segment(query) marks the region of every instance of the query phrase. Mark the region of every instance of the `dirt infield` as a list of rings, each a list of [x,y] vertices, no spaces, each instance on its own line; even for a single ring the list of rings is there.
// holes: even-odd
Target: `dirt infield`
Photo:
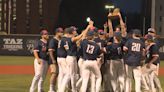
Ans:
[[[0,74],[34,74],[34,70],[33,66],[29,65],[28,66],[26,65],[16,65],[12,66],[11,64],[10,66],[4,65],[6,66],[2,65],[4,66],[0,66]],[[160,75],[164,76],[164,67],[161,67],[159,71],[159,75]]]
[[[0,74],[34,74],[34,70],[33,66],[29,65],[30,66],[24,65],[25,66],[21,65],[15,65],[13,66],[9,65],[11,66],[4,65],[6,66],[2,65],[4,66],[0,66]]]

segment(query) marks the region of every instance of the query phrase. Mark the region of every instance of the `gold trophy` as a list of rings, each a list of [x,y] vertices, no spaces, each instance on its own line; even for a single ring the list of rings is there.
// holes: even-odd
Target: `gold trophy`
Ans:
[[[118,8],[116,8],[113,10],[114,11],[109,14],[111,15],[108,15],[108,18],[111,19],[119,19],[119,17],[120,9]]]

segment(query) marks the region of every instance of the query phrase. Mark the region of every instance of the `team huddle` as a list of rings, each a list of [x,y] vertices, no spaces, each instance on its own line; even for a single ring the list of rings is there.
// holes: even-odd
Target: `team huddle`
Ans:
[[[163,92],[161,86],[160,82],[158,78],[159,63],[160,63],[158,51],[159,49],[159,45],[158,41],[155,36],[156,31],[152,28],[148,29],[148,34],[141,38],[141,31],[137,29],[134,29],[128,33],[127,32],[126,26],[122,19],[120,12],[118,12],[120,26],[116,26],[113,30],[112,21],[109,17],[108,20],[108,25],[104,25],[104,30],[99,29],[94,27],[94,23],[91,19],[88,23],[88,26],[78,35],[76,27],[72,26],[64,29],[58,28],[55,30],[53,38],[49,40],[48,30],[44,29],[41,30],[41,39],[37,41],[34,47],[34,58],[35,56],[34,64],[35,74],[30,88],[30,92],[35,92],[36,88],[38,89],[38,92],[44,92],[43,88],[43,84],[47,74],[49,66],[51,70],[51,76],[50,81],[49,92],[63,92],[67,91],[76,92],[132,92],[132,79],[134,79],[135,85],[135,92]],[[114,16],[110,13],[109,13],[108,17]],[[55,86],[57,82],[57,89]]]

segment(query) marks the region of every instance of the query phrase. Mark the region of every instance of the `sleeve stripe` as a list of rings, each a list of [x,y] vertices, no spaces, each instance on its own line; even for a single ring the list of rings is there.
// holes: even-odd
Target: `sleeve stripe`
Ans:
[[[154,56],[159,57],[159,56],[160,55],[156,54],[151,55],[154,57]]]
[[[39,50],[35,50],[35,48],[33,51],[39,52]]]
[[[53,49],[48,49],[48,51],[56,51]]]

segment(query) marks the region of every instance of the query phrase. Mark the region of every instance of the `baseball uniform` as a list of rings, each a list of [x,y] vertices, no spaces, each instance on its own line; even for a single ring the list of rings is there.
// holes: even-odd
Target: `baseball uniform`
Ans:
[[[145,70],[143,72],[149,73],[148,74],[148,76],[149,80],[148,78],[147,82],[149,86],[149,88],[152,92],[156,92],[156,91],[154,83],[156,84],[157,92],[162,92],[162,90],[160,82],[158,78],[158,73],[157,73],[159,62],[159,54],[157,45],[154,43],[150,44],[149,46],[147,46],[146,51],[147,53],[146,54],[145,67],[144,65]],[[146,68],[146,66],[154,57],[158,57],[158,59],[157,60],[152,63],[154,64],[151,64],[150,68]]]
[[[31,87],[30,88],[30,92],[34,92],[38,85],[38,92],[42,92],[43,90],[43,84],[47,73],[48,67],[49,56],[48,53],[48,43],[43,42],[42,40],[38,40],[36,44],[34,46],[34,51],[37,51],[38,55],[41,60],[41,62],[43,63],[39,64],[37,59],[34,60],[34,65],[35,75],[32,81]]]
[[[66,61],[67,51],[65,50],[66,42],[66,37],[62,37],[58,44],[57,55],[57,60],[59,69],[58,82],[58,91],[61,92],[62,89],[61,86],[64,81],[63,82],[64,75],[65,77],[68,69]]]
[[[105,79],[104,81],[105,75],[105,69],[106,71],[105,67],[104,58],[104,53],[101,53],[100,55],[100,59],[98,59],[99,64],[98,62],[102,76],[102,82],[104,85],[102,86],[104,90],[105,90],[104,86],[105,87]],[[105,40],[100,38],[101,37],[98,37],[93,40],[98,44],[98,46],[101,48],[99,49],[103,49],[106,45],[106,41]],[[92,91],[95,87],[95,81],[94,83],[95,79],[92,79],[96,77],[94,76],[92,72],[91,81],[91,89]],[[99,35],[104,35],[104,32],[100,32]]]
[[[57,81],[55,81],[57,76],[58,70],[58,68],[57,63],[54,64],[53,65],[54,61],[53,63],[51,57],[50,55],[49,65],[51,72],[51,76],[50,81],[52,77],[54,79],[51,81],[50,82],[49,92],[54,92],[55,88],[54,90],[55,86],[55,83],[53,83]],[[50,40],[49,45],[49,52],[52,52],[53,53],[53,57],[52,58],[54,57],[55,61],[57,62],[57,53],[58,43],[58,39],[54,37]]]
[[[115,92],[123,92],[124,86],[124,69],[123,56],[123,52],[122,47],[123,49],[123,44],[121,43],[112,43],[112,44],[107,46],[106,49],[107,52],[111,53],[110,56],[111,54],[110,59],[111,59],[110,61],[110,65],[109,69],[110,69],[109,71],[111,72],[109,72],[111,80],[112,90]]]
[[[82,50],[83,54],[84,62],[83,61],[82,76],[83,81],[82,83],[81,92],[86,92],[87,88],[88,81],[90,76],[89,76],[92,71],[96,77],[96,86],[95,90],[97,90],[94,92],[98,92],[100,91],[101,83],[102,79],[101,74],[97,61],[97,59],[100,54],[100,48],[95,42],[91,41],[89,41],[85,39],[85,40],[82,41],[80,47],[81,45],[83,52]]]
[[[128,40],[125,45],[124,48],[125,49],[127,50],[127,55],[124,62],[125,62],[125,66],[126,78],[125,88],[125,92],[131,92],[131,90],[132,86],[131,81],[133,78],[134,75],[135,85],[135,91],[137,92],[141,92],[141,72],[142,74],[141,69],[141,61],[144,49],[144,43],[139,39],[141,38],[135,38],[137,39],[132,38]]]
[[[67,62],[68,71],[66,75],[67,76],[64,76],[63,82],[61,87],[63,91],[62,92],[65,90],[67,83],[68,85],[69,80],[71,80],[71,84],[72,90],[74,92],[76,91],[76,80],[75,80],[77,72],[77,56],[76,58],[77,54],[77,47],[76,42],[72,42],[72,38],[66,37],[66,42],[68,46],[66,50],[67,51],[66,64]]]

